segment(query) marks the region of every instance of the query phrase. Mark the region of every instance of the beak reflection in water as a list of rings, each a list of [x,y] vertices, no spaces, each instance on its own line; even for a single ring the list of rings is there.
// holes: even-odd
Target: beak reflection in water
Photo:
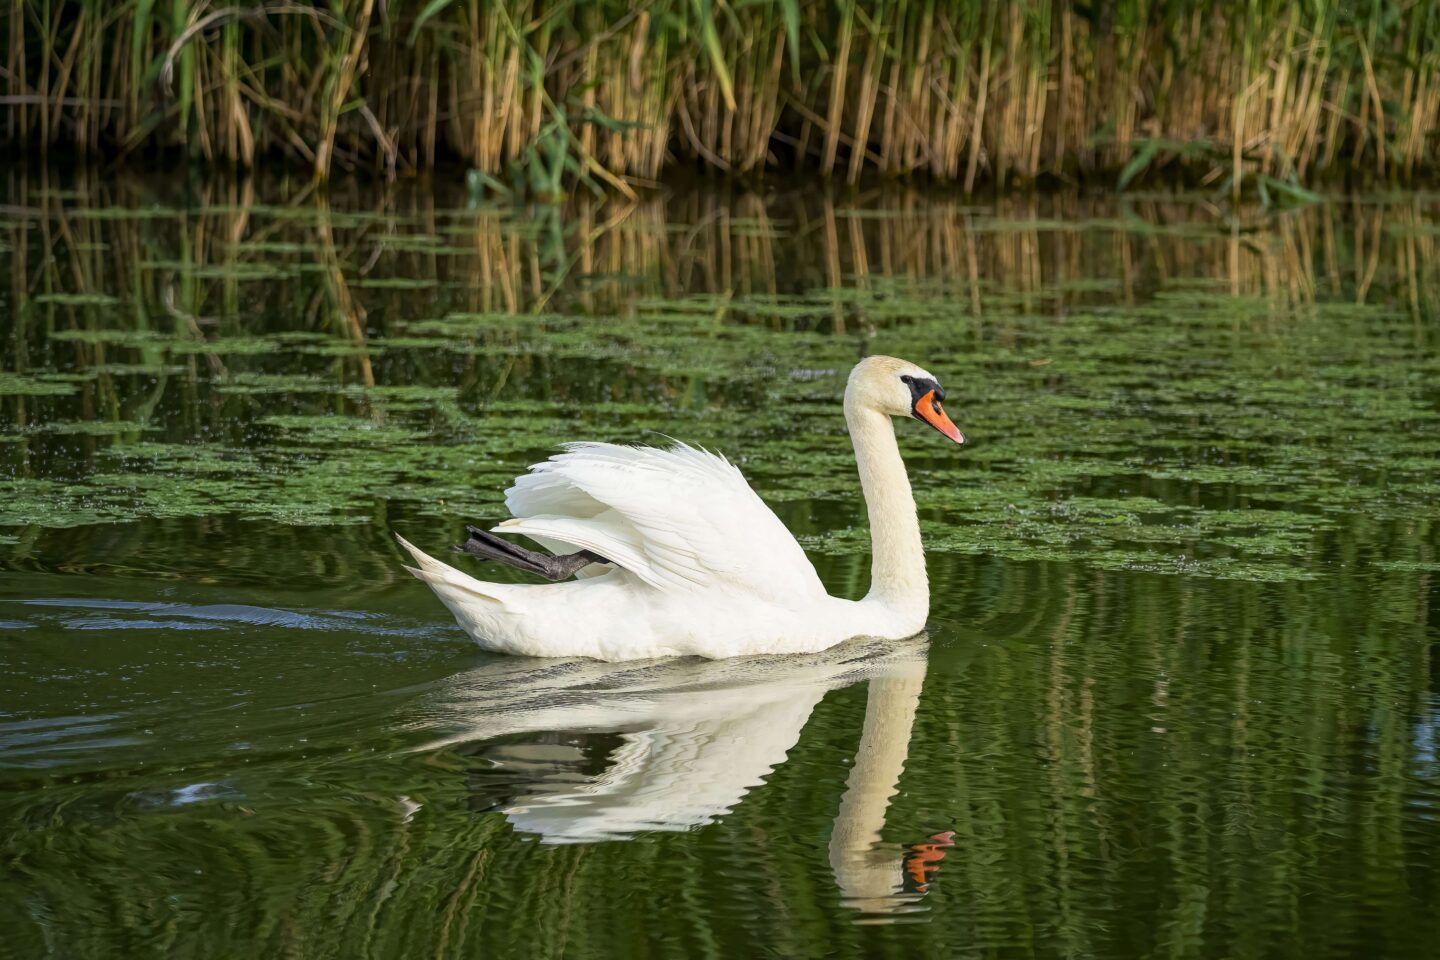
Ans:
[[[425,726],[445,732],[423,749],[446,749],[469,759],[470,797],[476,809],[502,812],[515,829],[554,844],[626,840],[645,832],[690,830],[709,824],[728,813],[788,757],[816,705],[829,691],[867,680],[869,687],[861,742],[833,823],[828,858],[842,901],[873,923],[921,908],[916,904],[932,887],[950,841],[949,834],[920,835],[909,845],[880,843],[886,814],[906,761],[912,725],[925,675],[928,643],[924,635],[904,642],[851,641],[813,655],[702,660],[694,658],[613,664],[590,660],[538,660],[501,656],[448,679],[432,698]]]

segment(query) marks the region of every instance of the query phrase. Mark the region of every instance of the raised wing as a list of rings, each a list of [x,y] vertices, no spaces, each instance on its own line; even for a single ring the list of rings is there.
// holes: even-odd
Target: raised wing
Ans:
[[[753,491],[737,469],[724,458],[681,443],[667,449],[578,442],[525,474],[506,492],[506,503],[515,518],[498,525],[496,532],[519,532],[546,543],[560,543],[593,550],[659,590],[731,589],[782,603],[824,594],[824,588],[804,552],[783,524]]]

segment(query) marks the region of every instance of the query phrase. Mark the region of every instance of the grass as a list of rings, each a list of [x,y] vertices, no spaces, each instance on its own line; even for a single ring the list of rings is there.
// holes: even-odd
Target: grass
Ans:
[[[576,189],[633,194],[672,168],[690,166],[737,174],[790,165],[856,183],[867,171],[889,176],[924,176],[974,189],[979,183],[1094,178],[1122,184],[1169,167],[1227,192],[1283,202],[1326,173],[1409,179],[1434,168],[1440,123],[1440,1],[1353,5],[1285,0],[1082,3],[908,0],[653,0],[639,4],[569,0],[437,0],[407,3],[337,0],[323,7],[286,2],[15,0],[0,16],[0,144],[108,157],[179,149],[210,164],[252,167],[269,155],[287,156],[323,180],[339,169],[364,169],[389,177],[430,169],[448,157],[470,165],[475,192],[551,197]]]

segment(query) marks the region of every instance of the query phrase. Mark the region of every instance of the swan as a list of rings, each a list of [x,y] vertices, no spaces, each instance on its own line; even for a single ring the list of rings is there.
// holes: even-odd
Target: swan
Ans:
[[[543,576],[555,583],[521,584],[483,582],[433,558],[397,535],[417,565],[406,569],[430,586],[470,636],[487,651],[538,657],[585,657],[611,662],[677,656],[720,658],[751,655],[815,653],[855,636],[900,640],[921,632],[928,616],[929,588],[916,508],[893,426],[893,417],[915,418],[960,445],[965,438],[943,410],[944,390],[932,374],[902,359],[874,355],[855,365],[848,378],[843,404],[868,513],[872,544],[871,589],[859,602],[830,596],[797,541],[726,458],[679,442],[668,448],[581,442],[535,466],[505,492],[512,517],[488,532],[470,528],[470,540],[455,549]],[[553,553],[522,548],[495,534],[524,534]]]

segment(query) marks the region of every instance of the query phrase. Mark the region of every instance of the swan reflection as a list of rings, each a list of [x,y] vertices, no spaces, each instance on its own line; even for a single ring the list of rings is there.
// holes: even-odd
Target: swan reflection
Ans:
[[[833,826],[828,853],[835,880],[846,904],[867,913],[901,913],[926,892],[950,839],[946,833],[907,847],[880,843],[886,812],[905,764],[913,722],[925,674],[928,643],[923,636],[905,642],[853,641],[816,654],[709,661],[692,659],[609,664],[591,660],[496,659],[449,678],[432,700],[425,726],[448,731],[425,749],[447,747],[479,761],[469,773],[472,801],[478,809],[499,810],[516,829],[555,844],[625,839],[646,831],[682,831],[709,824],[732,809],[788,757],[814,708],[828,691],[866,680],[869,688],[861,742]]]

